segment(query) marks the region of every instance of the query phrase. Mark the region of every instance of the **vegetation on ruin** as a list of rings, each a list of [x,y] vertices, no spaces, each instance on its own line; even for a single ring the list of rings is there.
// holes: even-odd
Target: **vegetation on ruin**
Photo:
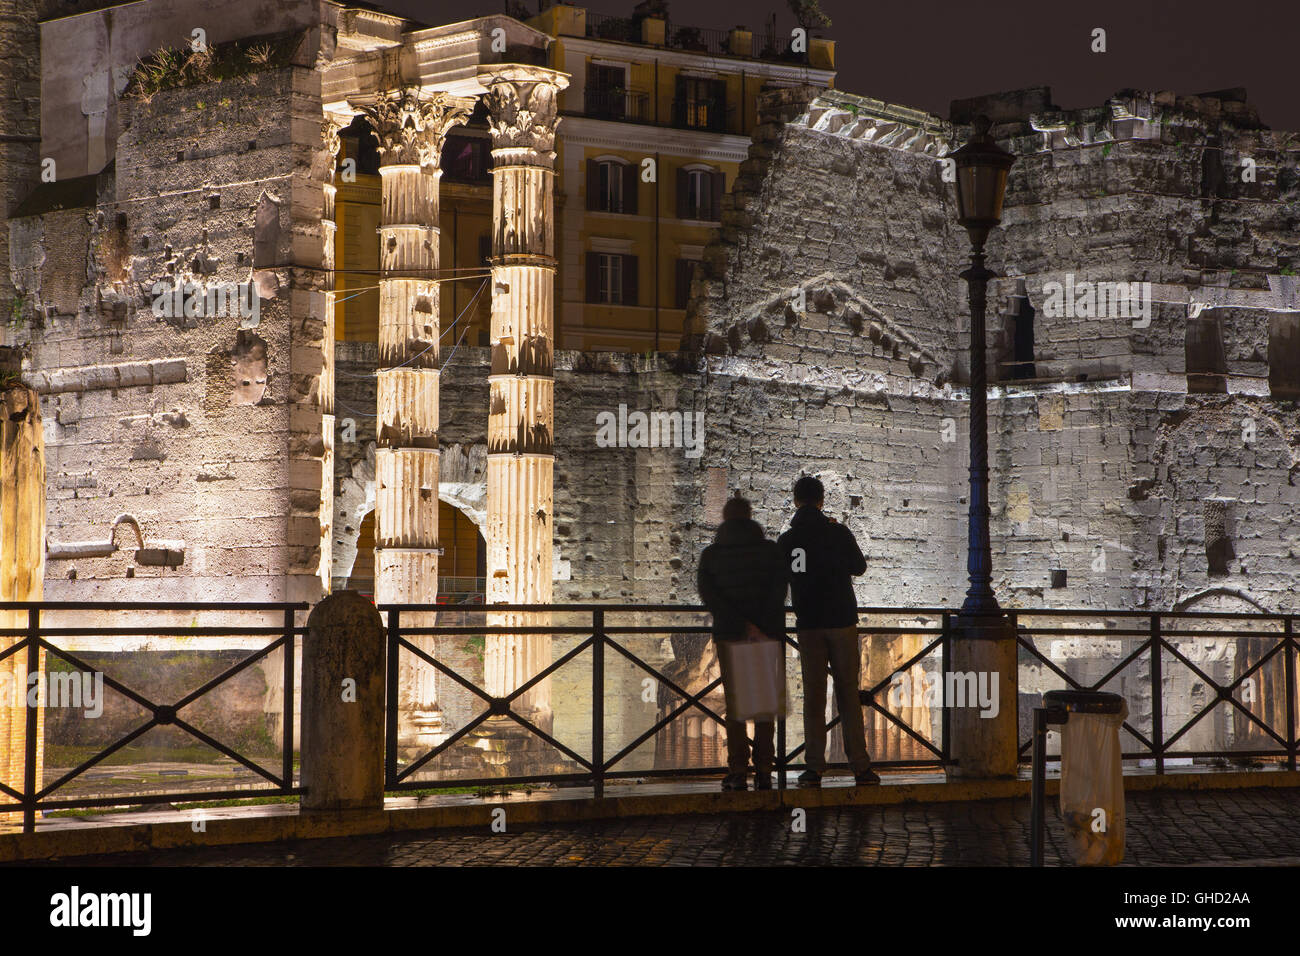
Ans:
[[[269,38],[241,40],[194,49],[187,46],[181,49],[163,48],[141,60],[134,71],[123,96],[136,98],[146,105],[162,90],[216,81],[227,80],[288,66],[302,38],[299,33]],[[221,98],[220,105],[230,105],[230,98]]]
[[[30,324],[33,317],[33,311],[31,307],[31,301],[25,294],[19,293],[13,297],[7,321],[7,325],[11,328],[16,329],[25,328]]]
[[[832,27],[832,21],[820,8],[819,0],[787,0],[789,8],[799,26],[808,32],[817,27],[828,28]]]

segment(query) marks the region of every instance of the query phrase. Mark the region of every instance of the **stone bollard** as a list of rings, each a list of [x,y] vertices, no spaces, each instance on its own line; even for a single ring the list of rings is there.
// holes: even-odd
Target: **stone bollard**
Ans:
[[[301,783],[305,790],[300,803],[303,810],[382,809],[384,786],[385,703],[385,636],[381,618],[373,603],[355,591],[341,591],[328,596],[311,611],[303,644],[301,722]]]
[[[1006,779],[1015,777],[1018,769],[1018,649],[1010,619],[1000,616],[990,619],[958,619],[951,643],[952,661],[949,671],[956,677],[967,675],[956,700],[949,700],[950,688],[944,687],[944,705],[952,707],[950,753],[953,762],[945,768],[951,778],[976,779]],[[992,700],[987,708],[975,706],[966,691],[973,686]],[[996,700],[996,712],[991,703]],[[996,692],[993,685],[996,674]]]

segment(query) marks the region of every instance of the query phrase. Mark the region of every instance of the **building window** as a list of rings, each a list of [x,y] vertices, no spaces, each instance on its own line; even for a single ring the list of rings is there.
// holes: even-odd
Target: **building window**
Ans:
[[[725,175],[718,171],[696,168],[684,168],[678,170],[677,180],[678,218],[711,221],[719,221],[721,196],[725,186]]]
[[[644,106],[647,98],[644,93],[631,91],[626,88],[626,72],[623,67],[592,64],[588,66],[588,78],[585,94],[586,115],[604,119],[621,120],[628,119],[642,121],[646,119]]]
[[[637,190],[638,178],[625,162],[615,159],[605,160],[588,160],[587,179],[587,210],[594,211],[629,214],[637,214]]]
[[[724,133],[726,128],[725,107],[726,85],[724,80],[678,76],[676,84],[676,94],[673,113],[674,125],[691,129],[701,129]]]
[[[618,213],[623,212],[623,165],[611,162],[603,162],[598,164],[599,181],[598,186],[598,199],[601,210]]]
[[[588,252],[587,257],[587,302],[594,304],[621,305],[637,305],[637,277],[638,259],[635,255]]]
[[[617,160],[590,160],[588,164],[588,209],[594,211],[635,214],[637,210],[636,176],[630,174],[625,163]]]
[[[621,254],[599,254],[598,301],[607,304],[622,304],[622,277],[623,267]]]

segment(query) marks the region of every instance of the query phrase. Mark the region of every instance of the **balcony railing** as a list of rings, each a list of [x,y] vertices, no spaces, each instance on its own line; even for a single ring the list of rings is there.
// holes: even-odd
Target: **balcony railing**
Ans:
[[[731,55],[731,31],[724,29],[704,28],[687,25],[679,26],[670,20],[665,23],[664,44],[667,48],[714,55]],[[587,12],[586,21],[586,37],[629,43],[644,43],[643,25],[639,19]],[[752,58],[765,61],[784,62],[808,62],[808,52],[792,52],[790,35],[772,37],[760,32],[752,34]]]
[[[720,29],[700,28],[689,26],[676,27],[670,22],[667,26],[666,34],[668,47],[687,51],[707,53],[713,55],[725,55],[730,53],[730,31]]]
[[[649,107],[649,93],[642,91],[604,90],[588,89],[585,93],[584,111],[587,116],[594,118],[638,122],[647,122],[651,119]]]
[[[640,23],[630,18],[595,13],[588,11],[586,18],[586,33],[588,37],[622,42],[641,43],[642,37]]]

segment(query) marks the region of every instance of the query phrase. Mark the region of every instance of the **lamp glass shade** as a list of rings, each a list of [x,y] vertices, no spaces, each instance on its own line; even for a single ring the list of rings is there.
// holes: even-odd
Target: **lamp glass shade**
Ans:
[[[956,166],[957,207],[959,222],[964,226],[989,227],[996,226],[1000,221],[1008,174],[1015,161],[1014,155],[1002,149],[989,133],[990,124],[986,116],[976,118],[972,140],[951,154]]]
[[[956,177],[959,221],[963,224],[994,225],[1000,222],[1009,167],[1004,165],[978,164],[962,165],[959,161]]]

